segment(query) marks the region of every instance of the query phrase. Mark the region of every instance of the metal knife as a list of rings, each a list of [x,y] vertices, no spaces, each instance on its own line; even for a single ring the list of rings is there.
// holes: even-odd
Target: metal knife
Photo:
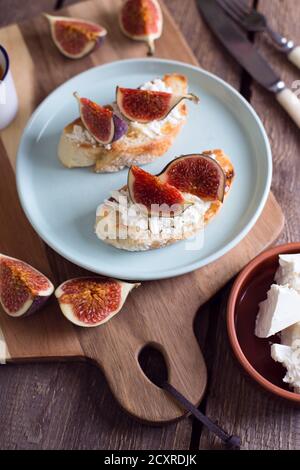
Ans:
[[[217,0],[197,0],[197,4],[200,11],[211,29],[231,54],[246,71],[261,85],[266,89],[275,95],[277,100],[293,120],[300,128],[300,101],[292,90],[288,88],[267,62],[260,54],[252,43],[248,40],[246,36],[231,18],[228,17],[219,5]]]

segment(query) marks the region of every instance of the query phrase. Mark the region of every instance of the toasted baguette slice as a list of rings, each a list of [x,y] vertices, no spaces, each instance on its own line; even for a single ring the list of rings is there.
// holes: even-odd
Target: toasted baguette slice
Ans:
[[[173,143],[183,124],[185,123],[187,114],[187,107],[183,101],[170,114],[164,121],[155,121],[149,124],[141,124],[128,122],[129,125],[127,134],[117,141],[108,146],[103,146],[97,143],[91,136],[85,128],[80,118],[75,120],[64,128],[60,140],[58,148],[58,156],[63,165],[69,168],[78,167],[86,167],[95,165],[95,171],[100,173],[118,171],[126,166],[130,166],[134,164],[144,164],[152,161],[166,153]],[[165,75],[162,79],[167,87],[172,89],[173,93],[181,95],[187,93],[187,79],[183,76],[175,73],[170,75]]]
[[[132,251],[144,251],[169,245],[181,240],[187,239],[195,235],[216,215],[223,205],[221,201],[205,202],[199,206],[199,217],[188,217],[184,224],[184,231],[179,231],[178,235],[162,238],[157,236],[148,229],[147,232],[147,239],[143,238],[139,233],[130,235],[128,228],[124,223],[120,211],[120,205],[112,199],[105,202],[97,208],[95,231],[97,236],[106,243],[114,246],[117,248]],[[205,151],[204,154],[210,155],[217,160],[223,169],[226,175],[225,199],[230,189],[234,178],[234,168],[228,156],[221,150],[215,150],[213,151]],[[190,200],[196,203],[200,200],[191,195],[186,195],[186,199]],[[127,187],[125,187],[120,190],[126,200],[126,193]],[[108,232],[107,227],[110,227],[109,234],[115,233],[116,236],[105,237]],[[140,221],[136,220],[133,225],[138,225]],[[121,233],[126,234],[126,236],[120,236]],[[189,208],[185,210],[194,210]],[[142,228],[143,236],[145,234]]]

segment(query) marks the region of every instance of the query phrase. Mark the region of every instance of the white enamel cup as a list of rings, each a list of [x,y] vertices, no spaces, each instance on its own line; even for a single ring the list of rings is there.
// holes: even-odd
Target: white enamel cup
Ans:
[[[2,76],[0,78],[0,130],[3,129],[9,125],[15,117],[18,110],[18,100],[16,91],[12,76],[10,69],[9,57],[4,47],[0,45],[0,64],[2,72]]]

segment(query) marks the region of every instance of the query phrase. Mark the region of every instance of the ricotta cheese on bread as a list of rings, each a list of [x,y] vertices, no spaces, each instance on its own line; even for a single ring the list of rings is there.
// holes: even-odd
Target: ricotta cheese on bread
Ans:
[[[204,215],[211,204],[193,195],[183,194],[192,204],[184,210],[181,214],[174,217],[149,216],[138,209],[137,205],[131,202],[127,188],[117,191],[113,191],[112,198],[99,206],[96,213],[96,217],[95,234],[102,240],[120,249],[124,249],[130,251],[146,251],[150,249],[162,247],[170,244],[176,241],[188,238],[198,231],[202,229],[204,225]]]
[[[121,138],[108,145],[100,145],[85,128],[80,118],[76,119],[64,128],[58,146],[58,157],[62,164],[68,168],[94,166],[95,172],[115,172],[132,165],[149,163],[168,151],[186,121],[187,113],[187,105],[182,101],[173,109],[165,119],[153,121],[146,124],[128,121],[128,132]],[[161,91],[183,95],[188,91],[187,79],[179,74],[173,73],[146,83],[141,88],[146,90]],[[114,113],[121,116],[116,103],[111,103]]]
[[[163,247],[174,243],[180,240],[185,240],[194,236],[204,229],[204,226],[216,215],[223,205],[222,201],[205,201],[200,198],[190,194],[184,193],[185,199],[192,203],[189,207],[185,208],[184,212],[178,216],[172,217],[149,217],[143,213],[136,212],[136,206],[130,201],[127,186],[117,191],[113,191],[110,199],[99,205],[96,214],[95,232],[98,238],[106,243],[121,249],[132,251],[143,251]],[[234,178],[234,168],[228,156],[221,150],[216,150],[201,152],[217,160],[224,172],[226,177],[225,192],[225,198],[229,191]]]

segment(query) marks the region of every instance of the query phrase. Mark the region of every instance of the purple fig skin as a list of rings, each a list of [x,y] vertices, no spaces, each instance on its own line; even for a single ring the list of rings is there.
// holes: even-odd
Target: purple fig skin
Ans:
[[[36,296],[33,301],[31,305],[28,310],[21,315],[19,315],[9,314],[10,317],[15,318],[24,318],[30,316],[40,310],[47,302],[51,296],[52,294],[48,296]]]
[[[45,305],[48,300],[50,296],[38,296],[34,298],[33,302],[30,307],[24,314],[17,318],[27,317],[35,313],[39,310]]]
[[[119,140],[127,131],[128,129],[128,125],[124,120],[120,118],[115,114],[114,113],[113,118],[115,129],[115,131],[113,141]]]
[[[93,51],[94,51],[103,44],[104,40],[105,42],[105,37],[107,36],[101,36],[103,37],[98,37],[96,41],[95,40],[95,45]]]

